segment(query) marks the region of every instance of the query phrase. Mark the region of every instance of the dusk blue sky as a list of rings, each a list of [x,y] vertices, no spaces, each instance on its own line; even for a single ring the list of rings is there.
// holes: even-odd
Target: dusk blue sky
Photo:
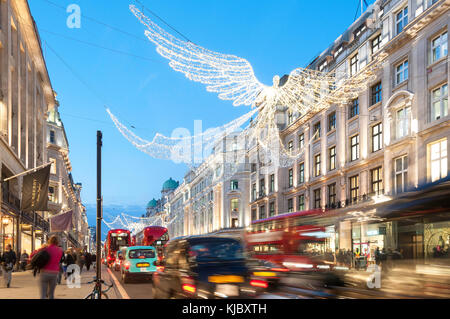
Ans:
[[[96,174],[96,130],[103,131],[103,177],[104,218],[109,219],[122,211],[134,215],[144,214],[146,204],[150,199],[159,197],[163,182],[170,177],[181,181],[186,170],[185,165],[152,158],[133,147],[116,129],[104,109],[104,103],[123,121],[136,127],[135,133],[150,141],[157,132],[170,136],[174,128],[183,127],[193,132],[194,120],[203,120],[203,129],[220,126],[247,112],[248,106],[233,107],[231,102],[219,100],[216,94],[207,92],[202,84],[191,81],[169,67],[167,61],[156,53],[154,45],[144,37],[144,28],[128,9],[131,0],[30,0],[30,7],[40,33],[50,78],[61,105],[60,110],[68,138],[74,179],[83,184],[82,199],[87,208],[89,224],[95,226]],[[253,66],[256,76],[261,82],[272,85],[272,76],[287,74],[295,68],[305,66],[332,43],[353,22],[359,0],[323,1],[286,0],[282,1],[202,0],[139,0],[147,7],[184,34],[193,42],[215,51],[236,55],[247,59]],[[83,16],[80,29],[70,29],[65,25],[69,14],[49,1],[65,8],[71,4],[79,4]],[[148,60],[120,54],[68,39],[69,37],[147,58]],[[129,36],[92,21],[87,16],[135,35]],[[88,89],[49,48],[54,50],[95,93]],[[167,29],[159,20],[149,15],[157,23]]]

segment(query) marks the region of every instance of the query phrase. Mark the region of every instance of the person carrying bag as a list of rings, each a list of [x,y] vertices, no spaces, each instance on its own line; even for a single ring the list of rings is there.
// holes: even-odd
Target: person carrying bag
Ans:
[[[54,293],[57,283],[57,278],[60,271],[60,263],[63,253],[62,249],[58,245],[59,241],[57,236],[53,236],[48,240],[48,244],[40,250],[36,252],[32,259],[30,263],[34,269],[34,275],[38,270],[40,273],[39,277],[40,289],[40,299],[54,299]]]
[[[1,262],[3,266],[3,274],[4,280],[6,283],[7,288],[9,288],[11,283],[13,269],[16,262],[16,255],[14,251],[12,249],[10,244],[6,245],[6,250],[1,257]]]
[[[33,270],[33,276],[37,276],[35,275],[40,272],[40,270],[46,266],[50,259],[50,255],[47,251],[45,245],[44,247],[31,254],[31,259],[30,264],[26,267]]]

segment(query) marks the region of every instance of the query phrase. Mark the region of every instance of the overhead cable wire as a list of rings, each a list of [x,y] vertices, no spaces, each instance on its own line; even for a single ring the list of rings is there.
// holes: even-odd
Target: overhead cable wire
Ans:
[[[138,0],[133,0],[137,3],[140,4],[145,11],[147,11],[158,19],[166,25],[171,29],[182,37],[187,41],[192,43],[195,44],[194,42],[193,42],[186,36],[175,28],[162,18],[154,12],[151,10],[147,8]]]

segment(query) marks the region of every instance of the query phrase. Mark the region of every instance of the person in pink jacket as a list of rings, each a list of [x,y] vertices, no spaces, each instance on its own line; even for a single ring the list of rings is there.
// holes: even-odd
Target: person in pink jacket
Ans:
[[[47,243],[44,247],[39,250],[45,249],[51,257],[48,262],[40,271],[39,279],[40,287],[40,298],[43,299],[49,298],[50,299],[54,299],[54,293],[56,286],[57,282],[57,278],[60,270],[60,262],[62,257],[63,251],[58,245],[59,241],[57,236],[51,236]]]

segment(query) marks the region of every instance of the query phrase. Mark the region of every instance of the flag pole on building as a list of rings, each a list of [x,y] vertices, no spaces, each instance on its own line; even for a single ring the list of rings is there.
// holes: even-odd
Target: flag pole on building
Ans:
[[[35,172],[36,171],[39,169],[40,169],[52,164],[52,162],[51,162],[44,164],[34,168],[28,170],[10,177],[7,178],[1,181],[2,182],[6,182],[10,180],[21,176],[24,175]]]

